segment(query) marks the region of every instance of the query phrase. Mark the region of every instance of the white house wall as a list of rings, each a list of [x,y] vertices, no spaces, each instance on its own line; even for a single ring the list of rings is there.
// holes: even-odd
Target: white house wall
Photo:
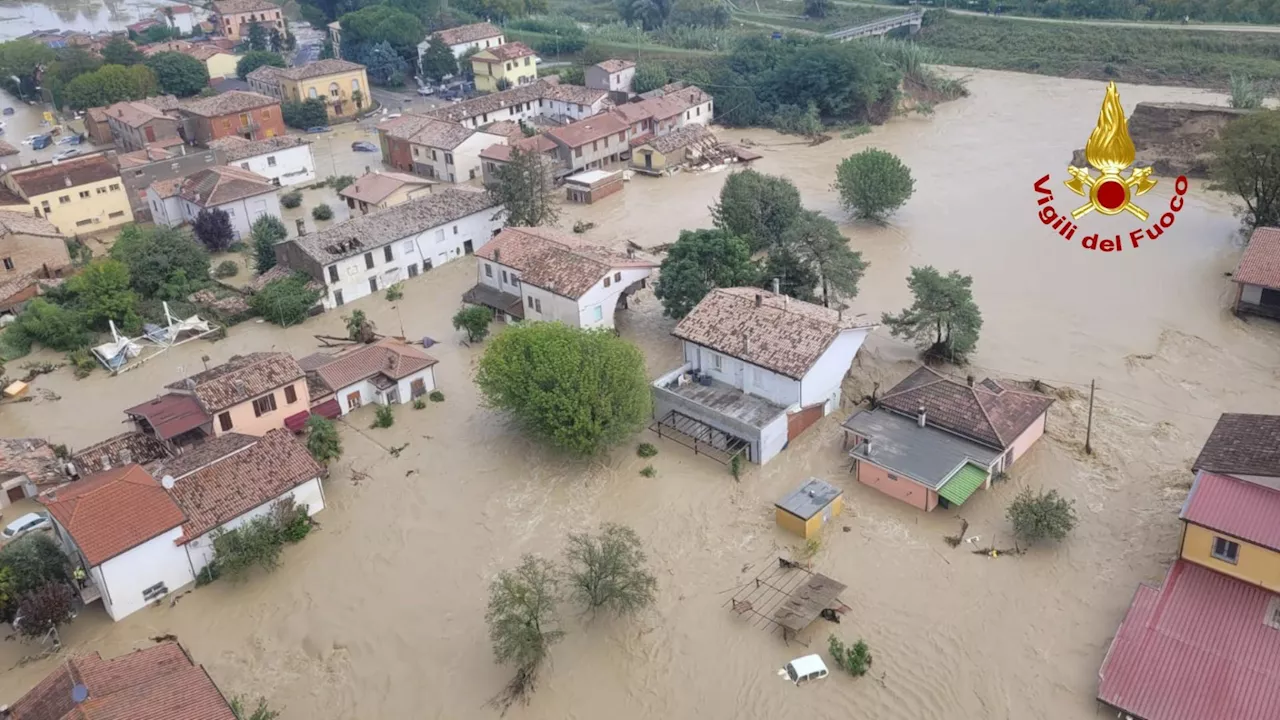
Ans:
[[[578,305],[575,301],[548,291],[544,289],[525,283],[523,287],[522,299],[525,305],[525,321],[561,322],[576,327],[580,317],[580,310]]]
[[[1256,285],[1242,284],[1240,299],[1243,302],[1257,305],[1261,303],[1263,286]]]
[[[685,360],[715,379],[751,394],[768,400],[784,407],[790,407],[799,403],[801,394],[801,383],[791,378],[698,345],[685,341]],[[714,358],[717,354],[721,357],[720,370],[715,369]]]
[[[709,100],[700,105],[687,109],[681,117],[680,125],[691,124],[700,124],[706,126],[710,125],[713,119],[713,102]]]
[[[378,277],[378,291],[411,275],[411,265],[419,274],[423,271],[425,261],[430,261],[432,267],[438,267],[465,254],[464,243],[469,240],[473,243],[472,251],[482,248],[502,226],[502,215],[497,208],[487,208],[454,222],[368,249],[374,259],[373,268],[367,268],[363,253],[325,266],[323,270],[327,293],[322,301],[327,310],[336,307],[336,291],[342,291],[344,304],[372,294],[368,279]],[[384,249],[389,244],[392,248],[392,261],[386,261]],[[338,278],[336,282],[331,279],[330,268],[337,268]]]
[[[183,201],[175,196],[163,199],[148,187],[147,192],[148,203],[152,209],[153,221],[157,224],[173,227],[180,226],[187,221],[183,211]]]
[[[194,582],[194,573],[186,554],[176,542],[183,534],[181,525],[101,564],[96,580],[100,579],[104,606],[116,622],[150,604],[143,596],[143,590],[163,582],[170,592]]]
[[[366,379],[340,389],[335,394],[340,406],[343,416],[361,407],[377,404],[378,390],[370,380]],[[350,402],[350,396],[355,393],[359,394],[360,401],[358,406]]]
[[[609,275],[610,287],[604,287],[603,278],[599,281],[578,300],[579,315],[578,326],[584,328],[615,328],[615,313],[618,303],[618,298],[627,287],[650,276],[652,271],[648,268],[613,269]],[[618,272],[622,274],[620,280],[612,280]],[[596,319],[596,309],[599,308],[600,319]]]
[[[273,192],[214,206],[228,213],[234,236],[238,240],[249,237],[252,223],[264,215],[273,215],[278,218],[282,216],[278,196]],[[202,208],[188,200],[179,198],[185,222],[194,224],[195,220]]]
[[[541,114],[545,116],[557,116],[568,117],[574,120],[581,120],[595,115],[601,112],[604,106],[604,99],[589,104],[585,104],[555,99],[547,98],[541,101]]]
[[[773,422],[761,429],[760,442],[753,448],[753,452],[757,453],[755,459],[757,463],[762,465],[768,462],[785,448],[788,442],[788,416],[784,413],[776,418]]]
[[[282,186],[288,186],[312,182],[315,178],[315,165],[310,145],[304,144],[240,160],[230,164],[249,170],[269,179]]]
[[[453,149],[452,154],[454,166],[448,170],[453,176],[456,182],[465,182],[470,180],[483,179],[481,165],[480,152],[494,145],[508,145],[508,137],[481,132],[476,132]]]
[[[805,375],[801,383],[800,405],[807,407],[819,402],[827,403],[823,414],[828,414],[838,407],[840,399],[842,382],[850,367],[854,358],[868,335],[869,329],[845,330],[837,337]]]
[[[308,516],[313,516],[325,508],[323,489],[319,478],[313,478],[297,486],[285,493],[242,514],[182,546],[185,550],[184,562],[187,562],[197,576],[213,558],[213,536],[218,529],[233,530],[247,522],[270,512],[275,503],[287,497],[292,497],[297,505],[307,507]]]
[[[412,384],[415,380],[420,379],[424,380],[425,392],[428,394],[436,389],[434,373],[433,367],[429,367],[419,372],[412,374],[401,379],[398,383],[398,396],[401,404],[411,403],[413,399],[412,394]]]

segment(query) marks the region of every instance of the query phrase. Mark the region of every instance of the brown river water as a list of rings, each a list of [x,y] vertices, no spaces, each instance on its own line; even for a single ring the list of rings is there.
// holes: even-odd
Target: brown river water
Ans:
[[[897,311],[909,301],[904,279],[913,263],[970,273],[985,320],[974,372],[1040,378],[1060,389],[1046,439],[1012,469],[1011,480],[953,510],[923,514],[849,481],[838,424],[853,406],[822,421],[767,467],[733,481],[721,465],[657,439],[656,478],[641,478],[633,443],[590,463],[554,457],[520,437],[499,415],[480,406],[470,375],[480,349],[461,346],[448,321],[476,270],[468,258],[413,281],[396,307],[379,298],[359,302],[384,332],[437,338],[438,378],[448,400],[419,411],[399,406],[394,428],[370,431],[371,415],[356,414],[343,430],[346,453],[333,469],[319,531],[285,552],[283,567],[236,584],[224,580],[113,624],[95,606],[63,633],[68,650],[118,654],[176,634],[226,693],[264,695],[285,718],[477,718],[497,715],[484,704],[510,676],[493,662],[483,618],[489,580],[528,551],[558,557],[565,534],[606,521],[628,522],[644,537],[661,588],[655,606],[634,619],[584,618],[564,607],[560,642],[530,706],[513,708],[512,718],[729,718],[828,717],[1082,720],[1095,717],[1096,670],[1138,582],[1159,582],[1176,549],[1178,508],[1190,483],[1189,465],[1219,412],[1276,412],[1280,332],[1275,324],[1239,321],[1227,311],[1240,244],[1230,204],[1195,182],[1171,232],[1137,250],[1103,255],[1065,241],[1036,220],[1034,181],[1049,172],[1059,190],[1071,152],[1087,139],[1102,99],[1101,83],[992,72],[973,72],[970,98],[941,106],[933,116],[898,119],[864,137],[808,147],[767,131],[722,131],[757,142],[764,156],[757,169],[793,178],[809,206],[843,219],[829,186],[838,160],[871,145],[898,153],[917,178],[916,196],[884,226],[842,225],[871,266],[854,305],[857,312]],[[37,400],[0,409],[0,431],[82,446],[121,430],[121,411],[202,364],[252,350],[314,351],[313,334],[341,332],[341,316],[334,312],[289,330],[251,322],[220,342],[188,344],[126,375],[75,380],[65,369],[37,380]],[[797,645],[746,624],[726,607],[733,591],[799,543],[773,526],[772,503],[808,476],[822,476],[846,488],[846,513],[825,535],[814,568],[849,585],[842,598],[853,609],[838,626],[818,621]],[[635,177],[625,190],[594,207],[567,209],[562,225],[589,218],[597,238],[657,245],[673,241],[680,229],[709,225],[707,210],[726,174]],[[1076,501],[1081,523],[1067,542],[992,559],[945,543],[964,516],[981,545],[1011,546],[1004,507],[1023,486],[1055,488]],[[797,655],[824,651],[829,632],[869,642],[875,659],[869,676],[856,680],[837,675],[799,690],[775,676],[776,669]],[[853,368],[845,396],[851,400],[900,379],[910,368],[911,350],[878,330]],[[644,350],[653,377],[678,363],[679,349],[651,294],[620,320],[621,332]],[[0,645],[0,702],[15,699],[49,670],[51,658],[20,663],[39,649],[12,641]],[[1189,89],[1121,87],[1126,109],[1143,100],[1222,102],[1222,98]],[[1089,380],[1098,382],[1091,457],[1082,451]],[[1174,182],[1165,178],[1142,202],[1152,212],[1168,203]],[[1136,223],[1093,219],[1081,225],[1125,233]],[[408,443],[398,459],[385,450]]]

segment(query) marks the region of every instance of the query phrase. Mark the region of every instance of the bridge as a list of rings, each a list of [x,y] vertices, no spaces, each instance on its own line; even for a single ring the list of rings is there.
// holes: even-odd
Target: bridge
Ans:
[[[881,36],[893,30],[903,27],[909,27],[911,33],[917,32],[921,26],[923,14],[919,11],[873,21],[830,33],[826,38],[842,41],[865,37]]]

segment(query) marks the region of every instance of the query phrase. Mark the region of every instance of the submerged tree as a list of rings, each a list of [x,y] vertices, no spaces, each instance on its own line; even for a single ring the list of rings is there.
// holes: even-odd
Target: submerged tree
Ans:
[[[894,336],[909,339],[924,350],[926,358],[963,363],[975,347],[982,324],[981,314],[972,296],[972,277],[960,275],[956,270],[944,276],[931,266],[913,267],[907,282],[915,299],[912,306],[895,315],[884,313],[882,319]]]
[[[516,227],[528,227],[553,224],[559,219],[559,207],[555,197],[555,189],[551,174],[544,157],[535,151],[513,146],[507,163],[497,168],[495,180],[488,186],[488,192],[495,203],[507,210],[506,225]]]
[[[840,298],[852,298],[857,296],[858,284],[868,265],[862,259],[861,253],[850,249],[847,240],[833,221],[814,211],[804,211],[782,236],[781,244],[810,264],[817,276],[821,291],[821,303],[828,308]]]
[[[248,699],[244,697],[234,697],[229,702],[235,720],[276,720],[280,715],[279,711],[270,709],[265,698],[259,697],[254,705],[251,713],[248,708],[250,707]]]
[[[262,216],[255,221],[251,227],[251,233],[256,263],[256,272],[260,274],[272,269],[277,263],[274,245],[287,238],[287,230],[280,218],[274,215],[267,214]]]
[[[754,285],[759,277],[759,268],[751,259],[751,251],[745,241],[723,230],[704,230],[682,231],[678,239],[669,249],[663,261],[655,295],[662,303],[665,316],[679,319],[687,315],[708,292],[715,288]]]
[[[467,306],[460,309],[453,317],[452,322],[455,330],[465,330],[468,337],[468,342],[480,342],[488,335],[490,323],[493,319],[493,312],[487,308],[479,306]]]
[[[564,633],[556,628],[555,606],[558,599],[558,578],[554,566],[547,560],[526,554],[517,568],[499,573],[490,586],[490,598],[485,616],[496,661],[514,666],[517,673],[504,690],[491,702],[504,711],[517,701],[527,701],[535,687],[537,674],[552,645],[560,640]]]
[[[791,181],[783,177],[766,175],[749,169],[730,175],[722,188],[718,202],[710,208],[717,227],[746,241],[753,252],[774,244],[782,235],[801,216],[802,208],[799,191]]]
[[[837,168],[835,187],[846,210],[860,218],[880,221],[903,205],[914,192],[914,181],[909,170],[896,155],[882,150],[869,148],[844,159]]]
[[[1248,229],[1280,226],[1280,110],[1259,110],[1234,120],[1223,129],[1214,148],[1214,163],[1211,170],[1212,189],[1230,193],[1240,198],[1245,207],[1243,222]]]
[[[374,323],[368,319],[364,311],[356,310],[349,315],[343,317],[349,338],[354,341],[367,344],[373,342],[376,338],[376,329]]]
[[[21,619],[14,629],[22,636],[34,639],[42,638],[52,630],[74,618],[74,599],[75,593],[71,586],[63,582],[49,581],[20,596],[18,600],[17,616]]]
[[[197,239],[211,252],[220,252],[226,250],[234,239],[234,231],[232,227],[229,214],[220,208],[216,207],[210,209],[202,209],[197,215],[193,224],[193,231]]]
[[[1044,539],[1060,541],[1066,537],[1076,524],[1077,520],[1073,502],[1059,496],[1057,490],[1035,493],[1029,488],[1024,488],[1011,503],[1007,510],[1007,516],[1013,525],[1015,535],[1024,542],[1031,543]]]
[[[342,453],[341,441],[333,422],[323,416],[312,414],[308,418],[304,426],[306,433],[306,446],[313,459],[326,466],[331,462],[341,457]]]
[[[646,567],[646,557],[638,535],[631,527],[610,523],[603,523],[598,535],[583,533],[570,533],[565,553],[567,566],[567,578],[572,594],[587,610],[594,611],[605,609],[621,614],[633,613],[651,604],[655,598],[657,581]]]

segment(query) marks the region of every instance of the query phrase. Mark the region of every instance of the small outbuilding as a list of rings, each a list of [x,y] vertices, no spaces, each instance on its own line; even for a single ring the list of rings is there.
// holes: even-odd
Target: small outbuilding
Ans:
[[[1280,228],[1260,227],[1254,230],[1247,248],[1233,277],[1237,287],[1236,301],[1234,309],[1237,314],[1252,314],[1280,320]]]
[[[830,520],[843,510],[843,491],[818,478],[810,478],[799,488],[775,504],[776,512],[776,521],[779,526],[806,539],[815,536]]]
[[[621,171],[589,170],[568,177],[565,181],[567,199],[572,202],[591,204],[622,190],[623,186],[623,178]]]

